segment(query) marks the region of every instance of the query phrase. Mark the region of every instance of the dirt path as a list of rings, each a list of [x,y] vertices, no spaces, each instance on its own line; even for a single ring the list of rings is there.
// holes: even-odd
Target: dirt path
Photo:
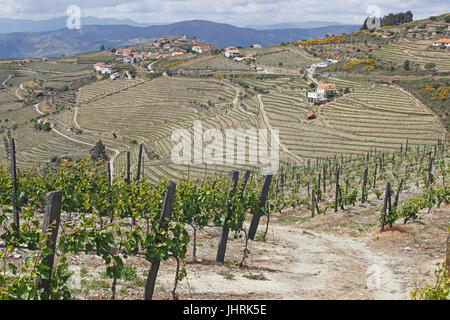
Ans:
[[[8,78],[3,81],[2,84],[2,85],[6,87],[7,80],[8,81],[14,76],[12,75],[8,75]]]
[[[75,139],[68,136],[59,131],[59,130],[55,129],[53,124],[51,124],[51,129],[52,131],[66,139],[76,143],[85,145],[93,147],[96,145],[94,144]],[[114,178],[114,162],[116,158],[120,153],[120,151],[116,149],[109,147],[105,146],[106,150],[108,150],[114,152],[114,156],[110,159],[109,163],[111,174],[111,180],[115,179]],[[39,104],[34,104],[35,108],[38,113],[42,115],[46,114],[39,109]],[[41,123],[42,119],[38,119],[38,123]]]
[[[250,242],[250,249],[253,254],[249,259],[247,269],[232,269],[228,271],[224,271],[222,266],[212,265],[189,265],[188,276],[190,294],[197,299],[201,294],[205,297],[221,299],[221,295],[234,299],[240,298],[261,299],[397,299],[409,299],[409,294],[395,277],[387,262],[388,258],[379,252],[375,252],[361,242],[356,240],[341,238],[330,235],[307,231],[296,227],[274,226],[270,229],[272,234],[266,243],[256,242]],[[180,286],[181,292],[186,292],[184,284]]]

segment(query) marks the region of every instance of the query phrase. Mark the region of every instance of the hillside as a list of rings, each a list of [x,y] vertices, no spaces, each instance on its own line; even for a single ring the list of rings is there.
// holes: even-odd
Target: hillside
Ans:
[[[0,58],[15,57],[31,57],[72,55],[83,52],[97,50],[101,44],[108,48],[114,48],[146,41],[151,39],[170,36],[176,34],[183,34],[222,47],[237,45],[248,47],[254,43],[258,43],[265,46],[287,41],[291,39],[306,39],[323,36],[329,33],[334,34],[353,31],[357,29],[355,25],[348,26],[342,25],[305,29],[293,29],[259,30],[247,28],[241,28],[226,24],[221,24],[208,21],[193,20],[164,25],[160,25],[145,27],[139,27],[124,25],[110,25],[106,26],[96,25],[87,25],[78,30],[61,29],[54,31],[26,33],[12,33],[0,34]]]
[[[235,299],[335,299],[384,300],[448,298],[448,284],[443,265],[437,265],[450,251],[450,208],[448,128],[449,122],[450,47],[444,46],[449,35],[449,13],[418,21],[373,30],[347,31],[326,36],[326,28],[307,29],[253,30],[199,20],[144,28],[128,26],[86,26],[77,31],[62,30],[29,34],[21,33],[0,35],[0,45],[12,55],[58,55],[33,59],[0,58],[0,299],[153,299],[172,300]],[[429,298],[420,289],[440,280],[441,291]],[[37,289],[53,266],[51,289]],[[42,229],[57,233],[58,241],[46,241]],[[44,226],[53,215],[58,228]],[[67,55],[60,58],[58,50],[67,50]]]

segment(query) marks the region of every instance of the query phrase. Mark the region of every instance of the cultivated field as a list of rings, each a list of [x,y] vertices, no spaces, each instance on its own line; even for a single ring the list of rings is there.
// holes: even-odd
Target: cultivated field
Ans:
[[[432,62],[436,64],[436,69],[442,72],[446,72],[450,71],[450,51],[448,48],[435,50],[429,49],[432,43],[432,40],[419,40],[415,41],[400,41],[384,47],[373,52],[373,55],[377,58],[403,65],[405,60],[409,60],[419,66],[423,69],[426,63]]]
[[[313,58],[306,54],[303,50],[296,48],[297,49],[285,48],[282,47],[275,51],[264,53],[258,53],[253,56],[256,58],[256,63],[263,66],[274,67],[292,68],[297,69],[311,64],[314,62],[318,61],[318,59]]]
[[[72,63],[61,63],[50,61],[48,62],[40,61],[38,62],[32,62],[24,64],[23,68],[37,71],[44,72],[64,73],[77,72],[84,70],[92,69],[92,67],[90,64],[89,66]]]
[[[144,143],[144,173],[156,182],[161,176],[178,177],[185,174],[204,176],[228,172],[234,165],[217,164],[205,165],[174,165],[170,159],[171,151],[176,144],[170,137],[176,128],[185,128],[192,136],[194,120],[202,120],[203,129],[216,128],[223,132],[230,128],[256,128],[279,129],[281,146],[281,161],[296,162],[312,159],[339,156],[349,157],[364,154],[371,150],[382,150],[389,152],[399,149],[407,140],[412,147],[436,143],[437,139],[444,137],[445,133],[431,112],[425,107],[397,88],[334,78],[322,80],[336,83],[339,89],[350,88],[351,92],[334,101],[319,107],[307,103],[307,92],[311,90],[307,82],[298,76],[267,79],[241,79],[231,82],[226,81],[165,77],[148,81],[140,80],[104,81],[81,88],[78,95],[80,106],[74,123],[74,110],[58,116],[61,126],[82,128],[83,132],[80,139],[94,143],[99,139],[121,151],[131,151],[132,170],[136,170],[139,143]],[[116,170],[123,173],[126,163],[126,155],[122,152],[116,159]],[[304,115],[312,111],[319,117],[312,121],[307,121]],[[239,92],[243,94],[241,99],[236,99]],[[266,91],[255,92],[255,88]]]
[[[185,64],[180,64],[179,70],[184,70],[192,72],[201,72],[224,73],[231,72],[235,71],[237,72],[250,71],[254,71],[254,69],[250,67],[243,63],[234,61],[222,55],[217,56],[212,56],[196,60],[194,62]]]

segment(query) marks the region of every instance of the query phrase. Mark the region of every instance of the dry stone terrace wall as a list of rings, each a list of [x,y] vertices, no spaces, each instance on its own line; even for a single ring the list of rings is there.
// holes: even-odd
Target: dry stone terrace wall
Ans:
[[[437,71],[446,72],[450,71],[450,52],[449,48],[436,50],[427,50],[432,44],[432,40],[422,40],[418,41],[400,41],[387,46],[373,52],[373,55],[377,58],[402,65],[405,60],[409,60],[423,68],[426,63],[431,62],[435,63]]]
[[[132,170],[136,170],[139,143],[145,143],[146,147],[160,155],[159,161],[152,160],[144,151],[144,173],[156,182],[161,176],[178,177],[187,173],[201,176],[227,172],[235,167],[231,165],[182,165],[172,164],[170,160],[171,151],[176,143],[170,138],[175,129],[186,128],[193,136],[193,122],[202,119],[203,129],[217,128],[223,131],[230,128],[276,128],[280,130],[280,141],[289,151],[303,159],[366,154],[371,149],[390,151],[397,150],[408,138],[410,146],[433,144],[445,135],[432,113],[401,91],[392,87],[327,77],[320,82],[335,82],[339,89],[351,88],[351,92],[334,101],[318,107],[307,103],[306,96],[311,87],[300,76],[266,79],[239,79],[234,82],[248,85],[248,96],[234,107],[213,116],[205,116],[187,107],[194,100],[205,105],[209,99],[216,104],[231,104],[237,93],[231,86],[222,85],[216,80],[164,77],[149,81],[135,82],[126,80],[122,82],[104,81],[79,89],[79,101],[87,101],[79,107],[77,122],[84,130],[98,133],[104,142],[125,151],[131,150]],[[126,165],[126,155],[123,151],[116,159],[116,170],[122,172]],[[306,122],[305,112],[317,112],[318,119]],[[128,140],[112,139],[112,131]],[[268,91],[260,94],[253,92],[255,87]],[[88,141],[95,142],[95,134],[91,134]],[[128,141],[135,139],[138,143],[132,146]],[[269,123],[263,121],[262,109]]]

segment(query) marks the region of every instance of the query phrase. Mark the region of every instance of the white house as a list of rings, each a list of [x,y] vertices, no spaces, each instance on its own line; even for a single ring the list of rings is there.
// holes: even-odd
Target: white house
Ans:
[[[95,64],[94,65],[94,70],[97,71],[101,71],[101,67],[105,64],[103,62],[99,62]]]
[[[192,51],[193,51],[200,54],[206,52],[210,50],[209,46],[199,46],[197,45],[192,47]]]
[[[432,45],[437,47],[441,46],[450,47],[450,39],[448,38],[442,38],[444,39],[440,39],[433,42]]]
[[[228,58],[233,58],[239,55],[240,53],[240,51],[236,49],[227,49],[224,54]]]
[[[111,74],[112,72],[112,65],[102,65],[100,70],[102,74],[106,74],[104,73]]]
[[[317,87],[315,92],[308,92],[308,102],[311,103],[322,103],[327,101],[329,97],[333,97],[337,95],[338,93],[338,89],[337,89],[335,84],[331,83],[324,83],[322,84],[321,84]]]
[[[255,44],[251,45],[251,47],[257,49],[263,47],[259,44]]]
[[[112,74],[111,73],[110,78],[112,80],[114,80],[120,77],[120,76],[118,72],[116,72]]]

